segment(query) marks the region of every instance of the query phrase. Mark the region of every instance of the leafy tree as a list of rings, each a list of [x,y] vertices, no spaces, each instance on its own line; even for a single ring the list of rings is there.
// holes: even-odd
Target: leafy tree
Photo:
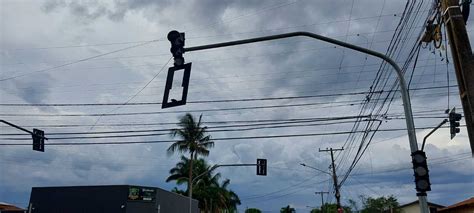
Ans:
[[[399,212],[399,204],[396,198],[392,195],[391,195],[387,197],[384,196],[376,198],[368,197],[361,196],[363,206],[362,213],[383,212]]]
[[[246,213],[262,213],[262,211],[256,208],[248,208],[250,209],[246,209],[245,212]]]
[[[358,207],[357,202],[351,199],[349,199],[349,205],[351,209],[351,210],[356,211],[358,211]]]
[[[296,212],[294,208],[290,207],[290,205],[289,205],[285,207],[283,207],[281,208],[280,213],[294,213]]]
[[[190,155],[190,163],[188,175],[188,192],[189,190],[193,175],[193,162],[197,157],[198,155],[207,156],[209,155],[209,149],[214,146],[214,142],[211,141],[211,136],[207,135],[206,131],[207,127],[202,127],[202,114],[197,122],[191,114],[187,113],[180,119],[178,125],[180,128],[171,130],[172,137],[177,137],[181,139],[174,143],[167,149],[169,155],[173,154],[176,152],[184,153],[188,152]]]

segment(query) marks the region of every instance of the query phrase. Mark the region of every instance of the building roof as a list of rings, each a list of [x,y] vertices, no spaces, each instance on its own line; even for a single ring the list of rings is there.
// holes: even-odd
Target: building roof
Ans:
[[[445,208],[441,209],[440,211],[451,210],[462,207],[474,207],[474,197],[472,197],[470,198],[465,200],[454,204]]]
[[[9,210],[7,211],[18,210],[25,210],[10,204],[2,202],[0,202],[0,210],[4,211]]]
[[[430,206],[438,208],[444,208],[445,206],[437,204],[431,202],[427,202],[428,204],[428,206]],[[414,201],[403,205],[398,206],[400,207],[398,208],[404,208],[404,207],[416,204],[418,204],[419,201],[417,200]]]

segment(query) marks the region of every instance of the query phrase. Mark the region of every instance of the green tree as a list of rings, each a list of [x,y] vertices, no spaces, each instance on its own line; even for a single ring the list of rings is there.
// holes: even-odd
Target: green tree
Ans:
[[[210,171],[212,167],[202,158],[194,160],[193,172],[197,174],[205,174],[198,178],[193,185],[193,198],[199,200],[199,208],[205,210],[207,213],[210,209],[213,212],[221,212],[224,210],[229,212],[233,212],[237,210],[237,205],[240,205],[240,200],[237,194],[227,187],[231,184],[229,178],[221,182],[221,174]],[[174,181],[179,185],[187,183],[189,179],[188,171],[191,161],[183,155],[181,161],[177,163],[175,167],[170,170],[170,175],[166,180],[167,182]],[[181,190],[175,187],[172,191],[176,193],[187,195],[190,192]]]
[[[396,198],[392,195],[386,197],[384,196],[376,198],[368,197],[361,196],[363,206],[362,213],[383,212],[399,212],[399,204]]]
[[[357,212],[359,208],[358,207],[357,202],[351,199],[347,200],[349,201],[349,206],[351,209],[352,210]]]
[[[246,213],[261,213],[263,212],[259,209],[255,208],[248,208],[250,209],[246,209],[245,212]]]
[[[290,205],[287,205],[289,206],[283,207],[280,209],[280,213],[294,213],[296,212],[294,208],[290,207]]]
[[[320,213],[324,212],[325,213],[330,213],[337,212],[337,206],[338,205],[334,204],[325,203],[323,206],[324,211],[321,211],[321,209],[317,208],[312,209],[311,212],[312,213]],[[345,213],[349,213],[352,212],[351,208],[347,206],[342,206],[342,209],[343,207]]]
[[[198,155],[205,156],[209,156],[209,149],[214,146],[214,142],[211,141],[211,136],[206,134],[207,127],[202,127],[202,114],[201,114],[197,123],[195,119],[191,114],[187,113],[181,117],[178,124],[179,128],[171,130],[172,137],[177,137],[180,139],[174,143],[167,149],[168,155],[172,155],[176,152],[185,153],[189,153],[190,157],[190,163],[188,175],[188,192],[192,181],[193,173],[193,162],[197,157]]]

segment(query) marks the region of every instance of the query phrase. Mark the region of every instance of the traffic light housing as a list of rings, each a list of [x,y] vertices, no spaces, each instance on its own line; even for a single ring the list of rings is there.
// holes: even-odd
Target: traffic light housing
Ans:
[[[257,175],[262,176],[266,176],[267,174],[267,160],[265,159],[257,159]]]
[[[461,120],[462,116],[461,114],[457,113],[455,113],[455,108],[454,108],[450,111],[449,115],[450,129],[451,140],[452,139],[454,138],[456,134],[460,132],[460,127],[459,129],[460,124],[459,121]]]
[[[33,129],[32,140],[33,138],[33,150],[36,151],[44,152],[44,142],[45,138],[44,135],[44,131],[37,129]]]
[[[429,172],[427,162],[427,158],[425,152],[424,152],[420,150],[416,151],[411,154],[414,172],[415,179],[416,189],[419,192],[424,193],[427,191],[431,191],[431,186],[429,178]]]
[[[174,58],[174,65],[176,66],[183,65],[185,61],[184,60],[183,56],[184,52],[185,38],[185,34],[174,30],[168,33],[167,37],[171,44],[170,52],[171,52]]]

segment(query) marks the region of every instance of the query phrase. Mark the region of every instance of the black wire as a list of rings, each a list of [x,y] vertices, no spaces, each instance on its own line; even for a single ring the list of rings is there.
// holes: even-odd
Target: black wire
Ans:
[[[348,131],[344,131],[342,132],[335,132],[319,133],[297,134],[272,135],[250,136],[234,137],[214,138],[210,138],[214,141],[244,140],[255,139],[263,139],[282,138],[305,137],[321,136],[338,135],[350,134],[359,133],[363,133],[367,131],[358,131],[354,132]],[[152,141],[123,141],[119,142],[115,141],[107,142],[71,142],[67,143],[59,142],[46,143],[46,145],[51,146],[59,146],[82,145],[119,145],[142,144],[148,144],[169,143],[173,143],[179,140],[154,140]],[[0,143],[0,146],[30,146],[32,143]],[[395,128],[393,129],[388,129],[370,130],[373,131],[391,132],[398,131],[408,131],[403,128]],[[426,127],[416,128],[417,129],[431,129],[435,126],[430,126]],[[450,128],[448,127],[441,127],[444,128]]]

